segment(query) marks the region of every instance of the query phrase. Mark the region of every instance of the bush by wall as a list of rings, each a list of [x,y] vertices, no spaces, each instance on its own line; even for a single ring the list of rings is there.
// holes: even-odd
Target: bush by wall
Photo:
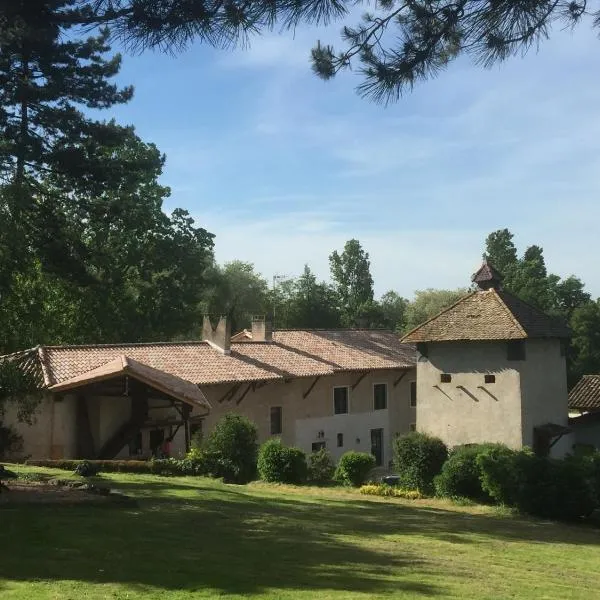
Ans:
[[[598,505],[591,467],[582,461],[573,459],[559,460],[536,456],[528,450],[517,451],[506,448],[492,448],[480,454],[476,460],[480,467],[482,487],[491,497],[499,503],[515,507],[522,512],[545,518],[570,520],[589,515]]]
[[[308,477],[311,482],[322,484],[332,482],[335,471],[335,464],[331,455],[325,448],[319,450],[310,454],[309,456],[308,473]]]
[[[365,483],[370,471],[375,467],[375,459],[371,454],[353,451],[348,451],[342,455],[340,459],[334,474],[334,479],[344,485],[358,487]]]
[[[222,477],[226,482],[235,483],[247,483],[256,477],[258,447],[256,426],[244,416],[233,414],[225,414],[218,422],[207,438],[202,450],[207,472],[216,477]]]
[[[418,489],[421,493],[430,494],[434,491],[433,481],[434,477],[439,474],[448,456],[447,447],[441,439],[419,432],[412,432],[408,434],[396,437],[393,444],[394,456],[394,466],[399,478],[400,486],[409,489]]]
[[[476,444],[465,446],[457,446],[450,451],[448,457],[439,474],[434,479],[436,495],[453,498],[467,498],[479,502],[491,502],[491,496],[482,488],[480,467],[477,462],[478,455],[496,447],[505,448],[505,446],[493,444]]]
[[[284,446],[279,439],[272,439],[264,443],[260,448],[258,456],[258,472],[260,479],[267,482],[271,482],[297,484],[305,483],[308,475],[308,469],[304,452],[298,448]]]
[[[423,498],[423,496],[418,490],[407,490],[403,488],[393,486],[383,483],[379,484],[369,484],[361,486],[359,490],[360,494],[388,497],[394,497],[413,500]]]

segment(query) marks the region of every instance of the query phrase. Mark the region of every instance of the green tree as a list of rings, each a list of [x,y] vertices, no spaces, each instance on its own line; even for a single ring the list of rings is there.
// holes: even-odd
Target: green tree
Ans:
[[[574,310],[570,322],[573,334],[569,356],[569,368],[568,373],[570,386],[574,385],[582,375],[600,373],[600,299],[578,307]]]
[[[331,274],[339,300],[343,324],[347,326],[354,326],[359,325],[360,317],[371,308],[373,301],[373,281],[370,271],[369,254],[365,252],[357,239],[347,241],[341,254],[335,251],[329,256]]]
[[[401,296],[396,292],[391,290],[381,296],[379,303],[383,319],[382,326],[388,329],[400,332],[404,330],[406,322],[406,315],[409,301]]]
[[[178,209],[169,217],[162,210],[163,199],[169,195],[169,189],[157,183],[164,159],[153,145],[144,143],[132,134],[115,152],[115,156],[127,155],[139,164],[120,185],[106,188],[101,194],[81,190],[68,196],[52,193],[59,188],[54,174],[40,182],[49,190],[38,202],[40,213],[47,212],[45,229],[39,232],[40,252],[32,251],[23,265],[7,274],[7,284],[0,307],[0,349],[6,351],[42,343],[129,342],[168,339],[181,335],[199,321],[199,305],[206,288],[206,268],[212,264],[212,235],[195,225],[186,212]],[[54,261],[42,262],[50,256],[60,257],[67,268],[53,269]]]
[[[271,313],[268,283],[260,274],[255,272],[253,264],[237,260],[226,263],[224,266],[213,265],[209,277],[211,282],[206,294],[203,306],[205,312],[217,314],[226,314],[231,320],[232,331],[236,332],[251,325],[251,315]]]
[[[507,229],[502,229],[490,233],[486,239],[484,258],[488,260],[504,277],[504,284],[510,286],[516,270],[518,263],[517,249],[513,241],[514,235]]]
[[[437,290],[429,288],[430,289],[416,291],[414,298],[406,307],[404,332],[409,331],[421,324],[456,302],[462,297],[468,293],[467,289],[462,288],[455,290]]]
[[[302,275],[296,279],[283,282],[275,289],[274,294],[276,325],[282,328],[336,328],[340,326],[341,318],[336,294],[332,287],[323,282],[318,282],[316,277],[306,264]]]

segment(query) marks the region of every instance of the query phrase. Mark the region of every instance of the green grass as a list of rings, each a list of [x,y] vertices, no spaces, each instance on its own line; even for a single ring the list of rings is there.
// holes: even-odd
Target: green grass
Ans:
[[[167,478],[113,474],[99,478],[139,500],[137,507],[59,506],[23,506],[0,509],[0,598],[4,600],[154,599],[166,600],[197,598],[349,599],[388,598],[472,598],[477,600],[510,598],[587,599],[598,597],[600,587],[600,531],[589,526],[565,525],[517,518],[489,507],[455,505],[435,500],[411,501],[366,497],[352,490],[307,488],[268,485],[230,486],[202,478]]]

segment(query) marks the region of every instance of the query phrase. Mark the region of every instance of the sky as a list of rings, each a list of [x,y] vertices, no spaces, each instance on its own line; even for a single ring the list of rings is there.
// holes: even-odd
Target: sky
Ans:
[[[360,98],[354,90],[361,77],[348,71],[325,83],[310,72],[309,53],[316,40],[337,41],[340,22],[324,30],[306,28],[254,38],[250,48],[223,51],[197,44],[177,56],[148,51],[140,56],[125,52],[119,81],[135,86],[134,100],[106,115],[135,125],[141,138],[155,143],[167,156],[162,181],[173,189],[164,209],[186,208],[201,226],[215,234],[215,255],[219,263],[237,259],[253,263],[264,277],[299,275],[306,263],[323,279],[329,279],[328,255],[355,237],[369,253],[377,297],[390,288],[409,298],[417,289],[466,287],[480,263],[487,233],[508,226],[521,253],[530,244],[542,245],[549,270],[562,276],[579,275],[594,296],[600,296],[600,236],[597,232],[600,214],[600,83],[597,79],[600,41],[586,23],[574,31],[558,31],[538,50],[486,70],[463,58],[435,79],[420,84],[409,94],[387,107]]]

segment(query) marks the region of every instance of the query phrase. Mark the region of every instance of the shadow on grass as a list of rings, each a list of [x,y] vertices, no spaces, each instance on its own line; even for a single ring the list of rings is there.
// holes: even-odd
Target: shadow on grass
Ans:
[[[444,595],[444,590],[427,582],[429,574],[439,568],[385,537],[392,534],[425,535],[450,544],[483,543],[490,539],[596,544],[598,532],[583,528],[461,513],[448,510],[347,498],[343,500],[297,497],[290,494],[260,495],[260,491],[234,486],[190,485],[168,481],[119,482],[115,487],[126,493],[138,490],[139,510],[99,511],[91,507],[22,507],[4,510],[0,544],[11,551],[0,562],[0,579],[23,581],[68,579],[96,583],[119,583],[133,587],[191,591],[209,588],[221,593],[249,594],[275,590],[347,590],[378,594],[403,591],[426,596]],[[175,490],[190,492],[185,496],[160,497],[160,493]]]

